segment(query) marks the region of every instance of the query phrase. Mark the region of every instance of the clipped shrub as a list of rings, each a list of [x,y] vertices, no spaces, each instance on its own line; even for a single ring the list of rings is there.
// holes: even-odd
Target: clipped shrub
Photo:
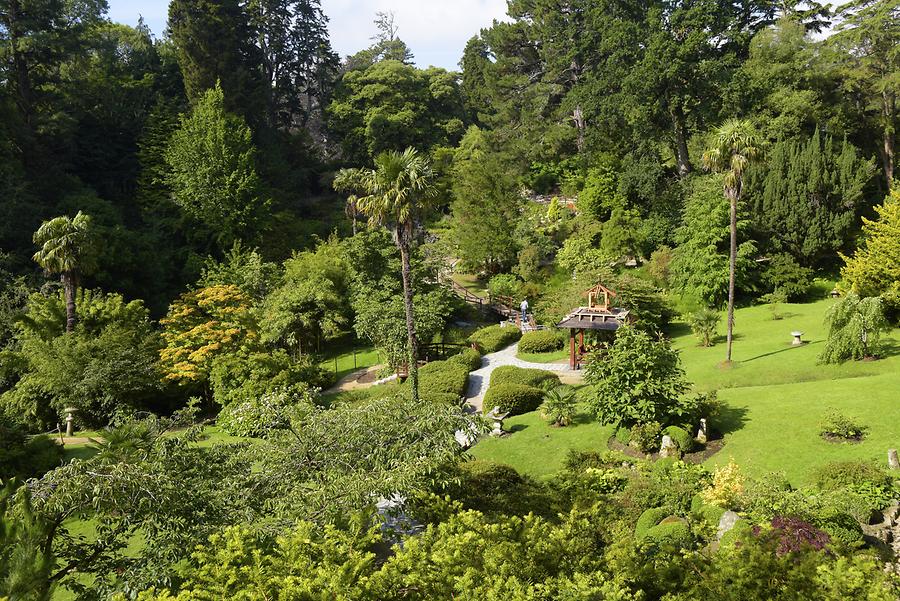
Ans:
[[[646,546],[653,549],[679,549],[687,547],[693,543],[693,539],[689,528],[687,524],[683,519],[678,518],[674,518],[670,521],[666,520],[648,530],[640,541]]]
[[[456,469],[456,481],[451,483],[445,491],[454,499],[462,503],[465,508],[491,514],[500,513],[507,515],[525,515],[532,512],[542,515],[555,515],[557,508],[553,506],[555,499],[551,490],[544,485],[525,475],[520,474],[512,467],[505,464],[482,460],[473,460],[460,463]]]
[[[560,332],[553,330],[539,330],[524,333],[519,342],[519,352],[526,353],[547,353],[557,351],[564,347],[565,342]]]
[[[863,541],[863,531],[857,519],[848,513],[835,513],[820,520],[817,525],[835,541],[850,546],[855,545]]]
[[[486,354],[495,352],[507,347],[518,341],[521,336],[521,332],[516,328],[507,326],[505,327],[498,324],[477,330],[468,339],[469,342],[475,344],[482,354]]]
[[[651,453],[659,449],[661,437],[661,425],[657,422],[648,422],[634,425],[631,429],[630,434],[630,445],[635,447],[645,453]]]
[[[491,386],[502,384],[518,384],[537,388],[548,391],[560,385],[561,383],[558,375],[552,372],[538,369],[522,368],[514,366],[500,366],[492,372],[490,380]]]
[[[677,446],[682,453],[687,453],[691,451],[695,443],[694,439],[688,431],[678,426],[669,426],[662,431],[662,435],[668,435]]]
[[[473,371],[479,369],[481,366],[481,354],[473,348],[468,348],[449,358],[448,361],[462,365],[469,371]]]
[[[845,415],[833,408],[828,408],[820,425],[820,432],[823,437],[830,438],[835,438],[845,440],[861,440],[869,428],[859,423],[854,419]]]
[[[461,363],[448,360],[443,361],[435,361],[422,366],[419,371],[419,393],[423,398],[435,393],[452,394],[459,398],[465,395],[468,379],[469,368]]]
[[[512,415],[524,414],[535,410],[542,404],[544,396],[544,391],[538,388],[521,384],[504,384],[491,385],[484,397],[483,404],[483,412],[489,412],[497,405],[502,412],[508,412]]]
[[[631,429],[620,425],[615,432],[615,437],[617,441],[624,445],[629,445],[631,441]]]
[[[639,541],[642,540],[648,531],[662,522],[666,518],[671,515],[671,510],[665,507],[656,507],[644,511],[637,520],[635,527],[635,539]]]

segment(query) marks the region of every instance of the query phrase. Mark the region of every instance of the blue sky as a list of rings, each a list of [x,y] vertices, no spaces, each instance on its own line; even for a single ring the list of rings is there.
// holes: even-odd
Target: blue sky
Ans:
[[[372,22],[377,11],[394,11],[399,30],[399,36],[411,47],[418,65],[424,67],[432,65],[456,70],[466,41],[482,28],[490,25],[494,19],[501,19],[505,14],[506,0],[322,0],[323,9],[329,17],[332,43],[335,49],[342,57],[368,46],[375,31]],[[160,37],[165,27],[169,0],[109,0],[109,17],[115,21],[131,25],[135,24],[141,14],[154,34]]]

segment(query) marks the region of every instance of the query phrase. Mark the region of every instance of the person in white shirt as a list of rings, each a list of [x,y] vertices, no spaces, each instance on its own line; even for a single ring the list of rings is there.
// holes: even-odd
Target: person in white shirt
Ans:
[[[523,323],[526,319],[527,314],[529,307],[529,305],[527,299],[523,299],[520,306],[521,312],[521,316]]]

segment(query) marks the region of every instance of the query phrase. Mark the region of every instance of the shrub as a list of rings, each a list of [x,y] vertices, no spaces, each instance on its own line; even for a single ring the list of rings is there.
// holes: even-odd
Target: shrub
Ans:
[[[536,410],[541,404],[544,397],[544,390],[520,384],[500,384],[491,385],[484,397],[483,406],[485,412],[490,412],[495,406],[499,406],[502,412],[508,412],[512,415],[524,414]]]
[[[517,328],[507,326],[495,325],[478,330],[471,335],[468,340],[475,345],[483,354],[495,352],[507,347],[519,340],[521,333]]]
[[[662,431],[662,435],[668,435],[677,446],[682,453],[687,453],[691,451],[694,445],[694,441],[690,433],[686,430],[678,426],[669,426]]]
[[[631,429],[623,426],[619,426],[615,432],[615,437],[617,441],[624,445],[629,445],[631,441]]]
[[[742,542],[747,540],[753,537],[753,529],[746,519],[741,519],[736,522],[733,528],[724,534],[721,539],[719,548],[723,550],[728,549],[733,549]]]
[[[818,526],[828,534],[833,541],[837,541],[848,546],[855,545],[863,540],[863,531],[857,519],[853,516],[847,513],[835,513],[820,520]]]
[[[521,368],[514,366],[500,366],[491,373],[490,384],[492,386],[500,384],[520,384],[548,391],[560,385],[560,380],[558,375],[549,371],[537,369]]]
[[[693,541],[689,528],[686,522],[682,519],[675,518],[671,521],[664,520],[663,522],[649,529],[645,534],[641,542],[648,547],[654,550],[664,549],[669,550],[679,549],[687,547],[691,545]]]
[[[678,354],[666,340],[649,335],[630,326],[624,326],[617,329],[615,341],[607,350],[591,353],[585,371],[585,381],[592,385],[587,400],[592,411],[601,423],[630,425],[655,421],[671,423],[694,417],[696,412],[696,401],[684,396],[688,388]]]
[[[850,486],[858,486],[869,484],[887,488],[891,486],[892,480],[889,474],[876,465],[863,461],[843,461],[830,463],[816,470],[815,481],[818,487],[824,491],[834,491]]]
[[[516,514],[523,515],[533,512],[540,514],[555,515],[556,508],[552,507],[554,500],[547,487],[524,475],[520,474],[513,468],[505,464],[482,460],[473,460],[460,463],[456,469],[456,481],[449,485],[446,491],[452,498],[462,503],[465,508],[488,513]]]
[[[40,435],[29,438],[22,430],[10,424],[0,423],[0,480],[4,481],[13,478],[25,479],[41,476],[45,473],[61,465],[63,458],[63,448],[48,436]]]
[[[474,349],[468,348],[449,358],[448,361],[462,365],[470,371],[476,370],[480,368],[482,362],[480,353]]]
[[[538,330],[523,334],[519,343],[519,351],[525,353],[546,353],[561,350],[564,345],[564,340],[559,331],[551,330]]]
[[[717,469],[714,474],[712,485],[701,493],[707,503],[727,509],[733,509],[737,506],[738,500],[744,492],[745,479],[738,466],[732,458],[728,464]]]
[[[558,386],[547,392],[544,397],[544,401],[541,407],[542,417],[555,425],[566,426],[570,424],[576,413],[577,407],[577,397],[574,390],[568,386]]]
[[[866,426],[860,424],[853,419],[841,413],[835,409],[829,408],[826,412],[820,426],[820,434],[827,437],[833,437],[848,440],[860,440],[868,429]]]
[[[717,330],[722,317],[718,310],[703,308],[685,317],[693,333],[703,347],[708,347],[712,346],[717,335]]]
[[[435,392],[431,391],[431,392],[422,393],[420,396],[423,401],[430,403],[436,404],[459,405],[462,400],[462,396],[456,395],[452,393],[440,392]]]
[[[777,552],[779,556],[800,551],[809,547],[818,550],[824,549],[830,542],[829,535],[808,522],[796,517],[787,517],[777,516],[771,521],[772,533],[778,542]]]
[[[813,270],[799,265],[791,255],[782,253],[774,255],[764,270],[762,276],[763,281],[773,290],[782,294],[786,301],[802,298],[807,294],[812,283]]]
[[[467,386],[469,369],[460,363],[447,360],[448,361],[434,361],[423,366],[419,371],[419,389],[421,397],[426,397],[434,393],[454,394],[458,399],[465,395]]]
[[[632,427],[630,433],[630,444],[636,447],[645,453],[651,453],[659,449],[661,436],[661,425],[657,422],[646,422],[648,423],[637,424]]]
[[[637,520],[635,528],[635,539],[639,541],[643,538],[650,529],[656,526],[666,518],[671,515],[671,510],[665,507],[656,507],[644,511]]]
[[[664,287],[668,286],[670,275],[670,267],[673,256],[673,249],[668,246],[663,245],[652,253],[647,264],[647,270],[650,275],[658,286]]]
[[[826,313],[825,324],[828,329],[828,336],[823,350],[819,358],[819,362],[831,364],[841,363],[850,360],[860,360],[875,355],[879,349],[879,342],[881,334],[889,330],[890,325],[885,315],[884,304],[880,297],[861,298],[853,292],[835,303]]]

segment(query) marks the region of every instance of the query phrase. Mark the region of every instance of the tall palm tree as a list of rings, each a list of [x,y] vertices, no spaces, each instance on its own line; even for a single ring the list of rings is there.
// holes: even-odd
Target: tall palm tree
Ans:
[[[729,281],[727,319],[727,352],[726,363],[731,363],[732,351],[734,316],[735,280],[737,249],[737,208],[742,192],[744,174],[749,165],[758,159],[762,154],[762,141],[752,124],[748,120],[729,119],[715,132],[713,146],[703,154],[702,161],[705,168],[724,175],[724,193],[730,204],[730,236]]]
[[[435,196],[434,175],[429,161],[411,147],[402,152],[392,151],[383,153],[375,159],[375,169],[345,170],[338,174],[336,181],[340,187],[348,182],[362,192],[355,200],[357,211],[390,230],[401,256],[402,278],[408,339],[408,362],[412,396],[414,400],[418,400],[418,375],[417,370],[418,350],[413,307],[413,288],[411,280],[410,250],[421,215]]]
[[[359,215],[358,200],[358,194],[361,187],[361,176],[367,171],[363,169],[347,168],[339,171],[336,175],[333,181],[333,186],[334,190],[340,193],[348,194],[347,203],[345,210],[345,214],[351,219],[352,227],[352,235],[357,235],[357,219]]]
[[[59,274],[63,286],[66,306],[66,332],[73,332],[76,321],[76,290],[81,275],[90,273],[94,266],[95,239],[93,235],[90,216],[79,211],[73,219],[66,216],[57,217],[43,223],[34,235],[33,240],[41,248],[32,256],[34,260],[50,274]]]

